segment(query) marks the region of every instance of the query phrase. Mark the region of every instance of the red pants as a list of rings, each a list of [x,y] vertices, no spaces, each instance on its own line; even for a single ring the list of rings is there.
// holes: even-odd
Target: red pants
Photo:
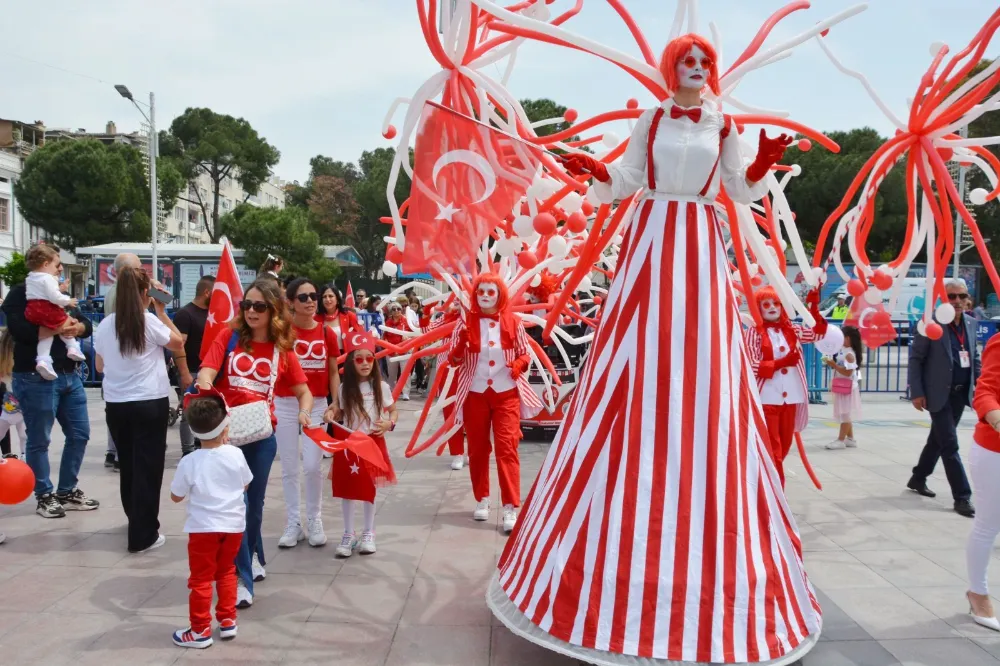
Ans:
[[[772,460],[776,468],[783,487],[785,482],[783,466],[783,461],[790,451],[794,436],[794,430],[797,404],[785,404],[781,405],[762,405],[768,430],[768,441]]]
[[[211,626],[211,608],[214,581],[218,597],[216,608],[216,620],[220,622],[225,619],[237,620],[236,601],[237,581],[235,569],[235,558],[239,550],[243,536],[243,533],[190,533],[188,548],[190,573],[188,585],[190,590],[189,601],[190,622],[192,631],[200,633]]]
[[[464,443],[465,435],[463,429],[458,429],[460,430],[449,438],[448,443],[449,455],[456,456],[464,454]],[[447,421],[456,408],[453,404],[443,408],[443,417]],[[454,393],[454,388],[451,392],[452,396]]]
[[[489,459],[491,450],[490,433],[492,428],[502,503],[520,506],[520,472],[518,445],[521,437],[520,424],[520,398],[516,387],[500,394],[488,389],[483,393],[469,393],[464,404],[463,413],[468,445],[469,467],[475,499],[479,501],[490,496],[490,471]]]

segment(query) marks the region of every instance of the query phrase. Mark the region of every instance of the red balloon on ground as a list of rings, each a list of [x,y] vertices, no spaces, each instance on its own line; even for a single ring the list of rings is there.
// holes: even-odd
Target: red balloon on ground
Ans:
[[[518,262],[521,266],[527,269],[530,269],[537,265],[538,260],[535,254],[530,251],[523,251],[517,255]]]
[[[31,469],[25,462],[15,459],[0,459],[0,504],[7,505],[13,505],[18,504],[30,497],[33,492],[35,484],[35,478]]]
[[[541,235],[549,235],[555,232],[557,228],[557,220],[551,213],[541,213],[534,217],[533,224],[534,230]]]
[[[566,225],[569,231],[576,233],[580,233],[586,230],[587,224],[587,220],[585,216],[582,212],[576,212],[569,216]]]
[[[854,297],[859,297],[863,295],[866,290],[865,284],[861,280],[853,279],[847,282],[847,292]]]
[[[929,323],[925,324],[925,333],[927,338],[934,340],[940,339],[943,333],[943,329],[938,323],[934,322]]]

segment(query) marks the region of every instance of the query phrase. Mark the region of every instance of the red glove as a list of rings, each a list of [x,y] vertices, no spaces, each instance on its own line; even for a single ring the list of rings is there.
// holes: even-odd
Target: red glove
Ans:
[[[767,137],[763,127],[760,132],[758,152],[754,162],[747,168],[746,177],[749,182],[756,183],[765,177],[772,166],[776,164],[783,157],[785,150],[792,142],[792,138],[784,133],[774,139]]]
[[[796,366],[801,359],[801,355],[797,346],[788,354],[783,358],[775,360],[773,363],[775,370]]]
[[[814,289],[807,294],[806,302],[810,312],[813,316],[816,322],[812,329],[817,336],[824,337],[828,328],[828,323],[821,314],[818,307],[819,301],[819,289]]]
[[[529,360],[525,357],[519,357],[512,362],[508,366],[510,370],[512,378],[516,381],[522,375],[529,365]]]
[[[757,376],[762,379],[769,379],[773,377],[776,369],[774,361],[761,361],[758,367]]]
[[[562,158],[563,164],[570,173],[577,176],[584,175],[593,175],[595,179],[601,182],[607,183],[611,180],[605,165],[592,157],[581,154],[573,154]]]
[[[469,345],[469,338],[467,329],[463,328],[458,335],[456,342],[449,355],[449,359],[452,365],[456,366],[460,364],[465,353]]]

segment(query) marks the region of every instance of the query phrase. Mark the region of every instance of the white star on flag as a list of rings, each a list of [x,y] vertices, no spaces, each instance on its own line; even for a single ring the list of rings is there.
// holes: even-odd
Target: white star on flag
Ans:
[[[355,463],[350,466],[351,474],[358,474],[359,472],[359,466]]]
[[[453,223],[452,217],[459,212],[459,209],[454,208],[452,204],[449,202],[444,204],[437,203],[438,209],[438,213],[434,220],[443,220],[449,223]]]
[[[206,322],[207,325],[214,325],[217,323],[213,312],[209,311]]]

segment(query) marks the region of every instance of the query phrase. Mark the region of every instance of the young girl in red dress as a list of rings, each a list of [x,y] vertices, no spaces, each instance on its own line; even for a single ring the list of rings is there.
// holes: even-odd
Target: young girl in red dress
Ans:
[[[357,548],[360,554],[372,554],[376,552],[374,525],[376,488],[395,484],[396,479],[383,434],[393,429],[398,418],[390,387],[382,378],[375,357],[374,339],[365,333],[356,331],[345,337],[345,349],[348,353],[338,399],[347,429],[364,432],[376,442],[386,463],[387,470],[374,477],[357,456],[349,451],[338,452],[333,456],[330,475],[332,481],[333,497],[342,499],[344,522],[344,534],[336,552],[337,557],[350,557]],[[359,543],[354,530],[354,505],[356,501],[362,502],[364,510],[364,529]]]

